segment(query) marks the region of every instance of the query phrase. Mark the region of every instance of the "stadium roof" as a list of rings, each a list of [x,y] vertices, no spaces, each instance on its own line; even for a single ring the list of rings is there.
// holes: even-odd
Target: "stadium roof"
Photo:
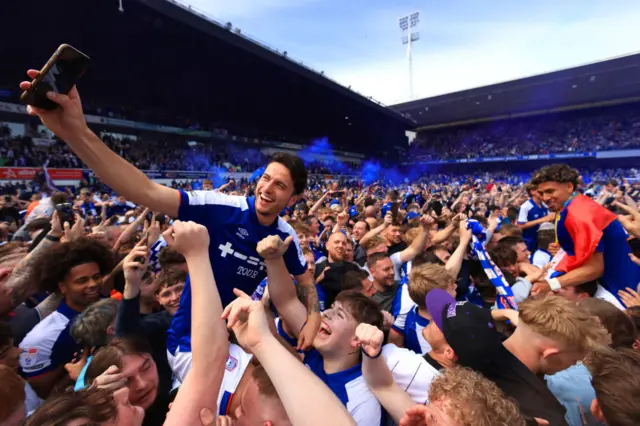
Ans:
[[[414,126],[412,122],[396,112],[340,85],[321,74],[291,60],[285,55],[260,45],[222,23],[216,23],[182,5],[166,0],[123,0],[125,12],[119,12],[117,0],[90,0],[40,1],[30,7],[26,18],[23,1],[9,0],[2,7],[5,18],[0,28],[0,38],[3,42],[0,70],[0,89],[11,89],[15,97],[17,83],[24,78],[25,69],[41,67],[60,43],[68,43],[92,57],[90,68],[78,85],[84,104],[121,105],[133,111],[154,111],[156,117],[191,117],[202,123],[214,121],[234,134],[264,135],[294,141],[324,136],[336,147],[392,150],[393,146],[408,146],[404,131]]]
[[[556,110],[585,108],[594,106],[636,101],[640,99],[640,53],[520,79],[390,106],[415,121],[419,130],[459,124],[527,115],[539,114]]]

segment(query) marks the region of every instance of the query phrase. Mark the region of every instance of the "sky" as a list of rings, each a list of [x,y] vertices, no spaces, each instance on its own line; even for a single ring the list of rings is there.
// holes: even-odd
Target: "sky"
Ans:
[[[416,11],[420,11],[421,21],[414,31],[420,32],[420,40],[413,44],[413,100],[575,66],[640,51],[640,0],[537,0],[532,2],[496,0],[270,0],[182,0],[222,22],[230,22],[245,33],[298,59],[342,84],[388,105],[410,101],[409,74],[406,47],[402,45],[398,18]]]

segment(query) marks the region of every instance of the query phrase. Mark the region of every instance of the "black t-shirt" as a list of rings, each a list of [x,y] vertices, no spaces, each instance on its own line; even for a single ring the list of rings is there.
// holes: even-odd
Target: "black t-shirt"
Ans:
[[[567,425],[565,418],[566,410],[549,390],[544,379],[531,372],[523,363],[504,347],[501,344],[499,348],[489,348],[488,356],[470,365],[462,364],[476,370],[492,381],[507,395],[516,400],[522,413],[526,416],[535,417],[547,420],[551,426],[558,426]],[[477,360],[478,355],[477,348],[470,348]],[[465,354],[456,349],[456,354],[465,358]]]
[[[406,243],[402,241],[401,242],[390,246],[388,246],[388,252],[389,256],[398,252],[402,251],[408,247]]]

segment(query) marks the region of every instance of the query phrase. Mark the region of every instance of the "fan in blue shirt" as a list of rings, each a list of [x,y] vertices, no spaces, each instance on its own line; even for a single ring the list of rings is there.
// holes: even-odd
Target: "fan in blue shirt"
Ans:
[[[553,217],[549,215],[549,210],[543,203],[538,192],[534,186],[528,185],[527,190],[531,198],[521,205],[519,212],[517,226],[523,230],[522,236],[526,243],[527,247],[532,253],[536,251],[537,247],[537,232],[541,223],[552,221]]]

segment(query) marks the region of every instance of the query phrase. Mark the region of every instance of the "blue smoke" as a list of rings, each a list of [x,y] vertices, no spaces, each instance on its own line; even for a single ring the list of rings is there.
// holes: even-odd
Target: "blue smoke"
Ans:
[[[254,182],[258,180],[263,174],[266,168],[266,165],[263,165],[263,166],[259,168],[254,171],[249,179],[249,181],[253,183]]]
[[[312,142],[296,154],[303,160],[307,168],[312,167],[320,163],[325,167],[329,169],[333,172],[342,172],[347,170],[349,168],[336,155],[333,148],[329,142],[327,136],[310,141]]]

